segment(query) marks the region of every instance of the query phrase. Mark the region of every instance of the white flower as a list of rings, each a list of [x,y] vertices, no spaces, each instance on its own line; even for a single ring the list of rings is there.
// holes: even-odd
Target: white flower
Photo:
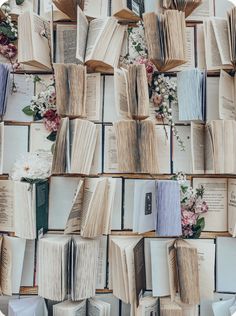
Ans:
[[[11,178],[16,181],[20,181],[22,178],[37,179],[44,179],[49,177],[51,171],[52,157],[51,153],[47,152],[36,152],[34,153],[28,153],[25,155],[21,156],[19,160],[16,161],[13,167],[11,174]]]

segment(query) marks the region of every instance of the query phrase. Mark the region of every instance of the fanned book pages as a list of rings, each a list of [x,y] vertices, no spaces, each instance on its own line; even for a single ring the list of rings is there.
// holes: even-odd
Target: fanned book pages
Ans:
[[[230,19],[229,15],[229,22],[227,22],[227,19],[214,17],[209,18],[204,21],[204,33],[205,45],[206,61],[206,65],[208,70],[232,69],[235,62],[233,59],[235,47],[232,46],[233,42],[231,42],[232,36],[234,36],[229,27]]]
[[[7,180],[0,180],[0,193],[1,207],[0,230],[5,232],[9,231],[14,232],[16,236],[27,239],[35,239],[42,233],[47,231],[48,225],[48,182],[44,181],[32,185],[26,182],[22,182]]]
[[[8,97],[10,90],[10,69],[8,65],[6,64],[0,64],[0,84],[1,88],[0,99],[0,115],[1,117],[5,114],[7,106]]]
[[[152,316],[158,315],[158,299],[154,297],[150,296],[145,296],[147,297],[142,297],[140,300],[138,309],[137,310],[137,316],[154,315]]]
[[[77,15],[77,5],[80,6],[82,6],[84,1],[82,0],[52,0],[52,1],[58,9],[69,17],[72,21],[76,21]]]
[[[72,249],[71,272],[71,296],[73,301],[76,301],[95,296],[96,286],[96,278],[98,265],[99,239],[84,239],[79,236],[73,236],[72,241]]]
[[[190,245],[187,241],[180,239],[176,240],[176,258],[178,275],[180,298],[183,303],[188,304],[194,305],[199,304],[200,300],[199,283],[198,262],[198,258],[197,249]]]
[[[11,299],[9,302],[8,309],[8,316],[16,316],[33,315],[48,316],[48,312],[45,300],[42,298],[35,296],[37,297],[31,297],[15,299]]]
[[[232,65],[233,63],[234,67],[235,69],[236,61],[236,49],[235,45],[236,45],[235,41],[236,33],[236,9],[234,6],[228,13],[227,19],[228,21],[229,39],[230,54]]]
[[[126,0],[127,1],[121,0],[111,0],[111,14],[120,20],[137,21],[141,20],[142,15],[144,12],[144,0],[132,0],[134,1]]]
[[[87,178],[84,180],[80,180],[74,198],[69,216],[67,222],[65,233],[72,233],[76,231],[81,230],[81,236],[87,238],[91,238],[110,233],[111,213],[113,207],[116,182],[116,179],[108,178]]]
[[[111,5],[110,0],[106,1],[102,0],[92,1],[94,0],[84,0],[83,3],[83,11],[86,16],[90,19],[97,18],[105,18],[111,15]]]
[[[68,292],[69,284],[69,269],[70,247],[71,237],[67,236],[49,235],[44,237],[39,240],[38,249],[38,266],[37,270],[38,278],[38,295],[45,298],[56,301],[61,301],[65,299]]]
[[[125,31],[127,27],[118,23],[117,19],[110,17],[103,19],[94,19],[89,23],[87,19],[82,10],[78,6],[77,31],[77,44],[76,57],[80,63],[84,63],[90,68],[97,71],[103,71],[108,72],[114,70],[112,69],[118,67],[121,50]]]
[[[125,118],[136,119],[146,119],[149,115],[149,98],[147,78],[146,72],[145,65],[131,65],[126,69],[123,68],[119,69],[115,69],[114,74],[115,96],[115,100],[118,113]]]
[[[135,309],[139,304],[138,298],[143,292],[146,286],[145,273],[144,246],[144,242],[143,238],[139,237],[130,237],[112,237],[110,241],[109,258],[110,276],[110,288],[112,288],[114,296],[120,299],[125,303],[129,303]]]
[[[158,173],[157,148],[157,142],[154,123],[150,120],[138,121],[130,120],[125,121],[118,121],[113,124],[114,128],[117,145],[117,149],[119,169],[120,170],[125,173],[148,173],[153,174]]]
[[[155,65],[159,71],[166,71],[181,65],[187,62],[186,57],[186,34],[185,17],[184,13],[176,10],[168,10],[163,14],[157,14],[153,12],[149,13],[145,13],[143,16],[145,32],[145,36],[147,44],[148,54],[149,58]]]
[[[69,300],[62,302],[53,306],[53,315],[56,316],[74,316],[78,315],[83,316],[87,316],[85,315],[91,316],[95,315],[100,316],[109,316],[110,314],[111,307],[109,303],[103,301],[96,298],[91,298],[93,299],[84,300],[76,302]]]
[[[235,154],[236,150],[234,141],[236,133],[236,122],[232,120],[214,120],[209,122],[208,122],[206,126],[201,124],[191,122],[191,149],[192,159],[193,173],[197,173],[200,174],[204,173],[223,174],[236,174],[236,165]]]
[[[179,119],[181,121],[191,121],[189,120],[198,121],[202,121],[205,119],[206,103],[206,73],[201,71],[198,69],[194,69],[190,70],[187,70],[177,73],[177,91],[178,97]]]
[[[164,9],[173,9],[186,12],[185,13],[185,17],[188,17],[198,6],[202,4],[203,1],[201,0],[162,0],[162,5]]]
[[[71,121],[67,118],[63,118],[57,135],[53,157],[52,170],[52,174],[61,174],[66,172],[71,173],[75,173],[89,175],[95,151],[96,144],[97,138],[97,132],[95,124],[86,120],[76,119]]]
[[[182,309],[177,303],[168,298],[164,298],[160,299],[160,315],[163,316],[183,316]]]
[[[156,186],[156,192],[157,214],[156,229],[158,236],[182,236],[181,217],[180,193],[180,187],[178,182],[174,180],[175,181],[169,180],[158,180]]]
[[[66,63],[64,64],[71,63],[75,64],[77,63],[76,56],[76,46],[77,28],[76,24],[70,24],[58,23],[56,26],[56,46],[55,59],[56,63]]]
[[[81,65],[71,64],[54,64],[53,66],[55,75],[56,89],[56,101],[58,114],[62,116],[75,116],[86,117],[85,101],[86,103],[86,88],[87,84],[86,79],[86,67]]]
[[[51,70],[51,33],[50,26],[49,22],[36,14],[28,12],[25,12],[19,16],[18,21],[18,30],[19,34],[18,41],[18,61],[21,63],[38,68],[44,70]],[[27,49],[25,49],[25,43],[27,43]]]

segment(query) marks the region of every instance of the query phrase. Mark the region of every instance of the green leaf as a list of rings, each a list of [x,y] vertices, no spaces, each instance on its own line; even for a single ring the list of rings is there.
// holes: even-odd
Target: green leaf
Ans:
[[[54,131],[52,132],[48,135],[47,139],[53,142],[56,140],[57,133],[58,132]]]
[[[16,0],[16,5],[20,5],[24,3],[24,0]]]
[[[200,217],[197,221],[196,225],[200,227],[202,231],[204,229],[205,225],[205,219],[203,216],[201,219]]]
[[[42,120],[42,117],[40,113],[38,112],[40,111],[35,111],[34,114],[34,121],[37,121]]]
[[[16,34],[11,31],[11,27],[9,25],[5,25],[1,24],[0,27],[0,34],[2,34],[6,36],[10,41],[15,41],[17,39],[15,35]]]
[[[22,109],[23,113],[24,113],[29,116],[34,116],[35,112],[32,110],[30,106],[27,106]]]

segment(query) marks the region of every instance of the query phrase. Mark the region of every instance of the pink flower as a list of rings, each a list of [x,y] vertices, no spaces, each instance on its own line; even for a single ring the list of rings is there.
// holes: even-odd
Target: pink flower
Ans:
[[[200,214],[205,213],[208,211],[208,206],[206,202],[204,201],[203,201],[197,205],[195,211],[196,214]]]
[[[0,53],[7,58],[11,59],[15,57],[17,54],[17,50],[16,46],[10,43],[11,44],[5,45],[0,46]]]
[[[193,231],[191,227],[189,226],[185,226],[187,227],[183,227],[182,232],[184,237],[189,237],[193,236]]]
[[[182,209],[182,225],[185,226],[189,225],[191,226],[196,224],[197,219],[198,215],[193,212],[189,211],[188,211],[184,209],[183,211]]]
[[[43,118],[44,124],[47,130],[51,132],[56,131],[57,131],[60,125],[60,118],[57,113],[56,110],[50,109],[43,114]]]
[[[149,60],[143,57],[140,57],[135,61],[139,64],[144,64],[146,68],[147,76],[149,85],[150,83],[151,85],[153,73],[157,70],[154,64]]]

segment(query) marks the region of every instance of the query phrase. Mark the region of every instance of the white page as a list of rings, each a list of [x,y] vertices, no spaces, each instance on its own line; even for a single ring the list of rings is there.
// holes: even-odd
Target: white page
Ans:
[[[34,274],[35,254],[35,240],[26,240],[26,245],[24,257],[23,268],[21,282],[21,286],[34,286]]]
[[[116,179],[116,186],[115,190],[114,203],[111,216],[111,229],[114,230],[121,230],[121,226],[122,208],[122,179]]]
[[[219,77],[207,77],[207,96],[206,113],[206,117],[207,121],[220,119],[219,118]]]
[[[3,162],[3,173],[9,173],[12,169],[13,165],[20,157],[28,152],[28,127],[26,126],[16,126],[6,125],[4,128],[4,141]]]
[[[96,298],[110,304],[111,306],[111,311],[110,315],[112,316],[113,315],[119,315],[119,301],[114,295],[105,293],[100,293],[102,294],[96,294],[95,298]],[[105,315],[108,316],[110,316],[109,315]]]
[[[200,315],[203,316],[214,316],[212,308],[212,303],[215,302],[230,299],[236,296],[233,294],[218,293],[214,293],[214,299],[212,300],[201,300],[200,307]]]
[[[119,173],[118,159],[117,152],[116,138],[115,136],[114,127],[112,126],[105,126],[105,131],[104,150],[104,173]]]
[[[169,296],[170,294],[170,287],[169,274],[167,256],[167,245],[170,241],[161,241],[156,239],[156,240],[152,239],[150,243],[151,249],[151,255],[152,277],[152,282],[153,296]]]
[[[234,86],[234,77],[233,77],[226,72],[222,70],[221,70],[220,74],[219,89],[219,118],[225,120],[234,120],[236,117],[235,95]]]
[[[34,84],[32,80],[28,81],[26,81],[26,79],[25,75],[21,74],[15,74],[14,77],[14,81],[16,85],[17,92],[13,93],[10,91],[8,98],[6,110],[6,112],[4,116],[4,120],[7,121],[14,121],[25,122],[32,121],[33,119],[34,118],[23,113],[22,109],[27,106],[30,105],[31,100],[34,95]],[[11,90],[12,87],[12,74],[11,77],[11,82],[9,86]]]
[[[156,196],[156,185],[154,180],[135,180],[134,195],[134,207],[132,211],[134,212],[133,217],[133,228],[134,232],[143,233],[155,230],[156,226],[157,215]]]
[[[30,128],[30,136],[29,151],[32,153],[40,151],[44,151],[51,152],[52,148],[53,142],[47,139],[50,133],[45,127],[43,123],[31,123]]]
[[[107,236],[103,236],[99,237],[99,244],[98,261],[97,266],[96,285],[96,289],[104,289],[106,286],[106,277],[107,259]]]
[[[100,124],[96,124],[97,141],[96,142],[94,154],[92,162],[90,171],[90,175],[96,175],[100,173],[102,173],[102,125]]]
[[[227,212],[227,178],[193,178],[193,188],[199,188],[202,184],[205,190],[204,193],[204,198],[208,205],[209,209],[207,213],[203,214],[205,221],[205,226],[204,231],[228,231]]]
[[[23,268],[24,257],[26,244],[26,240],[24,239],[13,237],[9,237],[5,236],[4,238],[8,238],[11,244],[12,254],[12,293],[19,293]]]
[[[114,84],[114,76],[107,76],[109,75],[105,76],[105,80],[104,99],[104,114],[103,121],[111,123],[117,121],[119,118],[115,105],[115,101]]]
[[[212,307],[214,316],[217,316],[230,315],[229,310],[229,309],[233,304],[235,300],[235,298],[232,298],[228,300],[225,300],[217,302],[213,302]]]
[[[177,140],[175,136],[173,136],[173,157],[172,155],[173,163],[173,172],[175,173],[183,171],[188,174],[189,172],[190,174],[192,170],[191,161],[191,130],[190,126],[177,126],[178,134],[181,140],[183,141],[184,145],[184,150],[179,146]]]
[[[188,20],[195,21],[203,21],[203,19],[212,16],[214,16],[214,0],[203,0],[201,5],[194,10],[187,18],[187,22]],[[215,0],[217,1],[219,0]]]
[[[51,177],[49,197],[49,229],[53,229],[55,230],[59,229],[64,230],[66,226],[67,220],[72,207],[73,198],[75,194],[80,178],[74,177]]]
[[[8,316],[33,316],[31,315],[38,316],[47,316],[48,314],[45,302],[43,298],[39,297],[32,297],[30,298],[24,298],[12,300],[9,303]]]
[[[234,179],[228,179],[228,230],[230,234],[234,237],[236,236],[236,180]]]
[[[133,227],[133,218],[134,200],[134,196],[135,180],[131,179],[125,179],[124,188],[124,229],[132,229]]]
[[[227,13],[230,9],[234,7],[233,1],[227,0],[215,0],[215,15],[216,17],[227,18]]]
[[[162,125],[156,125],[155,128],[156,133],[157,137],[156,136],[157,142],[157,157],[159,172],[161,175],[162,173],[166,174],[170,173],[171,164],[170,163],[170,127],[166,125],[165,127]]]
[[[217,237],[216,242],[216,247],[217,251],[216,252],[216,292],[235,293],[236,291],[236,276],[235,272],[236,258],[236,239],[228,237]]]

